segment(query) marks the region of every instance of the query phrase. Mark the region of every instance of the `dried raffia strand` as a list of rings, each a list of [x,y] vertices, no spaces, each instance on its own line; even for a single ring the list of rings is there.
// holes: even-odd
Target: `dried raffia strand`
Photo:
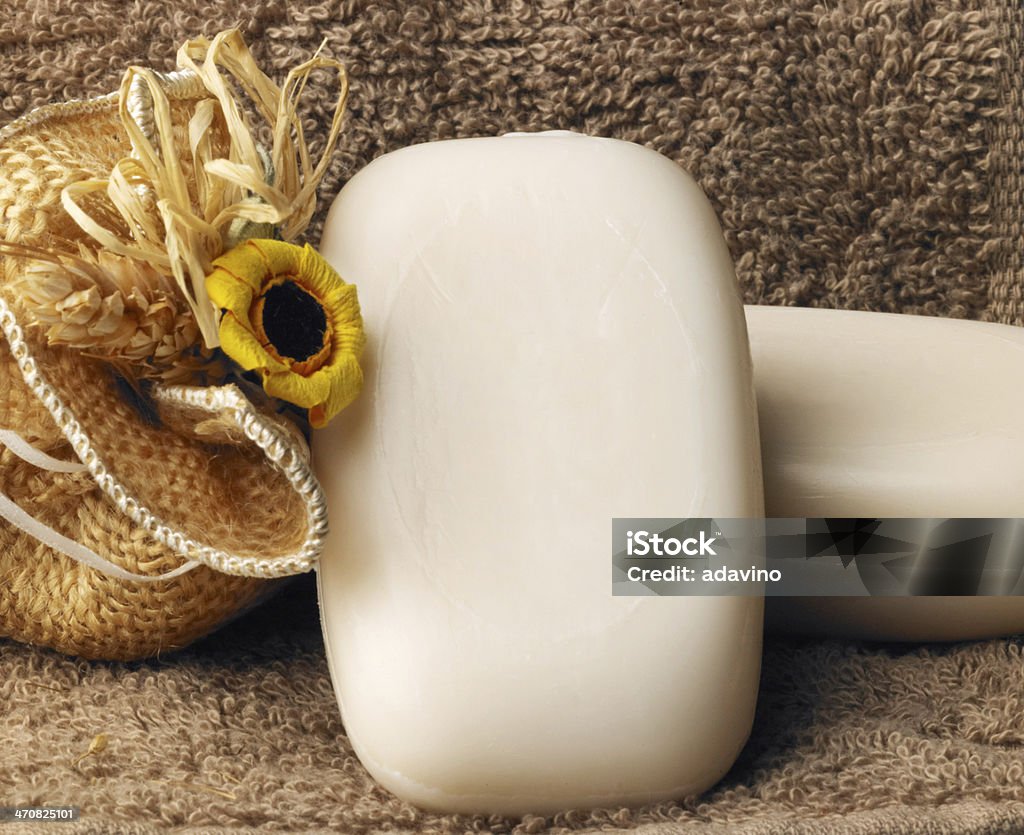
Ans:
[[[211,347],[219,344],[216,334],[216,313],[205,292],[204,281],[210,265],[209,252],[219,246],[220,236],[212,225],[193,214],[191,193],[178,157],[178,149],[174,139],[169,100],[157,76],[150,70],[131,67],[125,75],[121,88],[120,111],[122,122],[130,138],[134,152],[151,184],[157,200],[157,207],[164,225],[163,245],[178,286],[191,307],[206,344]],[[128,110],[128,92],[135,79],[141,79],[148,89],[151,99],[156,134],[160,139],[158,151]],[[135,218],[131,208],[142,206],[127,197],[122,203],[130,213],[125,217],[130,229]],[[116,182],[111,180],[110,189],[119,190]]]
[[[232,140],[232,152],[227,159],[196,160],[206,172],[226,184],[221,208],[213,221],[218,227],[237,216],[257,222],[272,222],[280,225],[283,240],[294,240],[304,231],[315,209],[315,191],[323,176],[340,132],[348,90],[347,74],[340,62],[317,55],[288,73],[283,89],[278,89],[258,67],[237,31],[228,31],[216,36],[212,42],[202,38],[189,42],[178,53],[178,64],[198,74],[220,105]],[[324,151],[317,165],[312,165],[297,108],[306,81],[315,69],[333,69],[338,73],[339,91]],[[273,171],[273,183],[266,175],[267,167],[221,68],[239,84],[274,134],[269,168]],[[263,204],[245,199],[250,194],[258,196]]]
[[[287,102],[286,112],[279,115],[275,132],[275,166],[279,165],[276,149],[288,147],[288,131],[287,122],[291,121],[300,139],[298,147],[302,167],[296,185],[301,177],[302,186],[293,202],[292,217],[282,233],[285,240],[292,240],[304,231],[316,210],[316,190],[325,173],[333,149],[341,130],[348,89],[347,77],[342,64],[315,57],[291,71],[286,78],[282,106]],[[297,117],[297,102],[301,95],[311,72],[316,68],[325,65],[336,67],[340,77],[341,88],[328,134],[326,148],[315,168],[311,168],[306,144],[302,137],[301,125]],[[294,86],[296,89],[293,97],[290,92]],[[284,157],[291,160],[295,157]]]
[[[193,789],[215,795],[233,801],[237,800],[237,795],[232,792],[214,787],[207,784],[189,780],[166,780],[160,779],[153,782],[162,784],[178,786]]]

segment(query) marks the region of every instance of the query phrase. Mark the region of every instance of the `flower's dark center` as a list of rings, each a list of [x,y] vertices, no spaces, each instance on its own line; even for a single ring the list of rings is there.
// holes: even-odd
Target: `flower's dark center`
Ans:
[[[320,302],[305,289],[293,281],[287,280],[269,287],[262,296],[260,308],[262,330],[278,355],[302,362],[312,358],[323,349],[327,327],[326,315]]]

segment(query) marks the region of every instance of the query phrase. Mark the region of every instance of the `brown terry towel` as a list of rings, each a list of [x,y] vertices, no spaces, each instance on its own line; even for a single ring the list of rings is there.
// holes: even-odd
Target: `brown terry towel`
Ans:
[[[437,139],[565,127],[640,142],[672,157],[696,176],[719,212],[748,301],[908,312],[1024,324],[1024,11],[1015,0],[963,2],[675,2],[671,0],[557,0],[513,3],[339,0],[324,3],[76,0],[13,0],[0,15],[0,123],[42,103],[113,91],[128,63],[170,69],[180,42],[239,24],[262,66],[282,74],[327,39],[327,49],[346,62],[352,80],[349,123],[322,193],[322,214],[340,185],[374,157],[406,145]],[[149,832],[169,827],[400,833],[628,831],[647,833],[990,833],[1024,830],[1024,653],[1019,638],[931,648],[767,640],[759,711],[750,743],[732,772],[706,796],[634,810],[613,809],[516,820],[436,816],[413,809],[374,786],[343,736],[319,635],[314,584],[305,577],[267,605],[180,654],[132,664],[89,663],[0,640],[0,804],[81,805],[83,820],[60,831]],[[329,117],[326,97],[307,114],[314,121]]]

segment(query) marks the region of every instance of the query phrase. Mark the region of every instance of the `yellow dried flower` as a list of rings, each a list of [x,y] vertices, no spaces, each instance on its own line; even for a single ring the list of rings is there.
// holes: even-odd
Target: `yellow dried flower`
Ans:
[[[222,350],[244,369],[259,371],[266,393],[307,409],[311,426],[322,427],[358,395],[363,377],[358,361],[365,341],[355,285],[346,284],[322,257],[308,245],[304,247],[269,239],[248,239],[214,261],[214,270],[206,277],[206,290],[211,300],[223,311],[218,329]]]

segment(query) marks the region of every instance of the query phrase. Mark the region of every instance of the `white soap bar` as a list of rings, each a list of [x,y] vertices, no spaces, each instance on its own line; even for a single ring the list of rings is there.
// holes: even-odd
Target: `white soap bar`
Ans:
[[[364,391],[358,402],[315,439],[315,461],[330,502],[332,535],[319,572],[322,615],[331,671],[347,732],[361,761],[384,787],[422,807],[457,812],[544,813],[570,807],[631,804],[701,792],[726,772],[749,734],[758,681],[763,600],[756,598],[642,598],[611,596],[611,519],[616,516],[761,516],[761,476],[745,323],[728,253],[713,211],[693,180],[667,159],[630,143],[557,133],[441,142],[403,149],[374,161],[343,189],[326,222],[322,251],[344,278],[357,284],[368,336]]]
[[[755,372],[765,476],[766,511],[769,516],[868,518],[897,517],[1024,517],[1024,388],[1015,384],[1024,366],[1024,329],[988,323],[888,314],[773,307],[746,307]],[[776,598],[768,602],[769,625],[783,631],[883,640],[962,640],[1024,631],[1024,597],[980,597],[806,598]]]

